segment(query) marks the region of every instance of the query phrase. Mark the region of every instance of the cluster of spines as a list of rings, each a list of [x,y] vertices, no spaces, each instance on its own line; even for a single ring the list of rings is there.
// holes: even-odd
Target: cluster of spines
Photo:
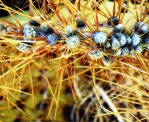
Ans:
[[[109,56],[119,56],[134,55],[135,51],[137,53],[141,53],[145,50],[149,50],[149,41],[148,26],[145,22],[141,21],[136,22],[131,31],[131,34],[127,32],[121,23],[120,18],[117,17],[119,16],[115,16],[115,12],[113,16],[109,18],[107,23],[106,23],[105,27],[111,27],[113,28],[112,32],[107,33],[102,31],[97,27],[97,30],[88,33],[84,33],[81,29],[88,28],[88,26],[86,26],[86,22],[81,19],[83,17],[76,16],[75,20],[72,20],[76,23],[75,27],[72,26],[68,24],[64,28],[60,30],[56,30],[52,27],[49,26],[50,21],[44,22],[42,19],[42,24],[40,18],[36,17],[35,18],[34,20],[30,20],[29,23],[25,24],[23,27],[22,33],[23,37],[23,40],[17,47],[20,51],[25,52],[29,50],[31,46],[35,41],[34,37],[40,37],[45,38],[46,41],[52,46],[60,42],[65,42],[70,51],[71,49],[80,48],[81,42],[86,39],[90,41],[90,42],[95,44],[89,46],[87,54],[93,59],[95,59],[102,58],[104,55]],[[98,18],[97,13],[96,16],[96,26],[97,26],[101,26],[100,25],[97,18]],[[124,5],[125,7],[121,6],[121,10],[122,8],[124,13],[126,12],[126,5]],[[57,12],[58,17],[61,21],[59,22],[66,21],[60,17],[58,13]],[[51,3],[50,6],[51,10],[55,12],[55,10]],[[95,6],[95,14],[97,10],[97,8],[96,3]],[[127,5],[127,2],[122,3]],[[58,28],[62,28],[63,26],[62,27],[58,27]]]

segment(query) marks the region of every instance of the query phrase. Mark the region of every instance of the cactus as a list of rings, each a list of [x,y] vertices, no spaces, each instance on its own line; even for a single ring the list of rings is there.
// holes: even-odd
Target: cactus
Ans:
[[[91,122],[116,121],[120,122],[131,121],[147,121],[149,118],[148,106],[149,72],[149,52],[148,33],[149,19],[148,15],[149,11],[149,4],[147,0],[139,1],[141,0],[116,0],[112,1],[104,0],[36,0],[28,0],[25,5],[16,7],[15,0],[9,5],[0,0],[0,10],[4,11],[10,15],[1,15],[0,24],[0,58],[0,89],[1,106],[0,115],[2,121],[56,121],[85,122],[89,121]],[[24,10],[25,6],[29,10]]]

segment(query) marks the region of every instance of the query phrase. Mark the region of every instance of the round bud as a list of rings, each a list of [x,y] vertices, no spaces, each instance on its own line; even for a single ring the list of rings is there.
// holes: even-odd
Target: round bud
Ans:
[[[52,28],[51,27],[50,28],[48,24],[44,22],[44,24],[43,22],[40,26],[40,30],[39,28],[38,34],[43,37],[47,37],[48,35],[53,33],[54,32]]]
[[[143,38],[144,42],[144,43],[149,44],[149,32],[147,32],[144,36],[144,40]]]
[[[135,34],[134,33],[131,37],[131,45],[134,47],[138,45],[140,43],[141,39],[139,35]]]
[[[117,17],[112,17],[108,19],[108,24],[111,25],[117,25],[118,24],[118,20]]]
[[[125,2],[122,4],[121,13],[124,13],[124,11],[127,12],[126,8],[127,6],[127,2]]]
[[[106,42],[107,38],[107,34],[104,34],[106,33],[99,31],[101,32],[95,32],[93,35],[93,40],[98,44],[104,44]]]
[[[129,53],[129,48],[127,47],[125,47],[121,49],[121,55],[124,56],[128,55]]]
[[[68,25],[63,29],[65,29],[65,33],[69,35],[74,33],[74,31],[75,31],[73,27],[69,25]]]
[[[148,37],[144,39],[144,42],[147,44],[149,44],[149,37]]]
[[[124,28],[122,24],[119,24],[115,26],[114,31],[116,33],[123,32],[124,30]]]
[[[121,49],[117,49],[119,50],[115,50],[113,53],[113,56],[120,56],[122,52]]]
[[[79,46],[80,42],[80,40],[78,36],[71,36],[67,39],[69,40],[66,40],[66,42],[68,46],[68,47],[73,48],[77,48],[75,47]]]
[[[140,44],[135,47],[134,48],[137,53],[142,53],[143,51],[143,46]]]
[[[82,21],[78,21],[77,23],[77,27],[80,28],[84,28],[86,26],[84,22]]]
[[[33,37],[37,36],[37,29],[36,29],[28,24],[25,24],[23,30],[23,35],[29,37]]]
[[[137,31],[141,34],[143,34],[147,32],[148,28],[147,24],[143,22],[137,22],[135,25],[135,31]]]
[[[116,34],[120,43],[120,46],[124,46],[126,43],[126,36],[124,34],[120,33],[121,34],[118,33]]]
[[[95,49],[97,50],[90,50],[92,51],[88,52],[88,56],[89,55],[91,59],[96,59],[104,57],[103,56],[103,52],[99,50]]]
[[[49,45],[55,45],[57,43],[58,39],[57,35],[55,34],[50,34],[49,36],[48,34],[47,41],[48,42],[51,44]]]
[[[22,43],[20,43],[17,47],[18,50],[22,52],[25,52],[29,50],[30,48],[30,46],[26,44]]]
[[[131,39],[128,35],[126,38],[126,42],[127,44],[131,44]]]
[[[116,50],[120,48],[120,43],[113,35],[110,43],[111,43],[111,48],[112,50]]]

